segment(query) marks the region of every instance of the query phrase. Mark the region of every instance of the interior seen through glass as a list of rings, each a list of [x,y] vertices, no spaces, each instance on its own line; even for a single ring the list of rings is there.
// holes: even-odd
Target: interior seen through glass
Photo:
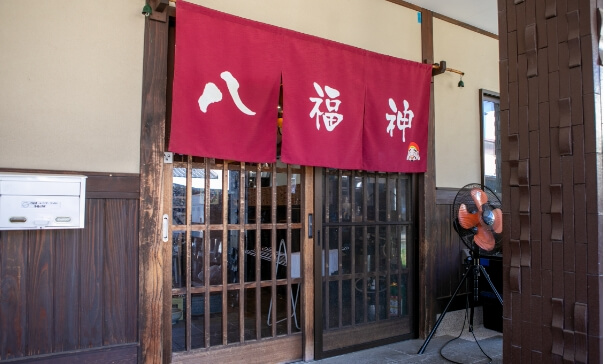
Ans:
[[[198,160],[185,156],[176,156],[172,171],[172,311],[172,351],[185,351],[292,334],[300,331],[300,299],[301,270],[300,246],[302,229],[300,212],[302,195],[301,167],[281,164],[264,165],[214,160]]]

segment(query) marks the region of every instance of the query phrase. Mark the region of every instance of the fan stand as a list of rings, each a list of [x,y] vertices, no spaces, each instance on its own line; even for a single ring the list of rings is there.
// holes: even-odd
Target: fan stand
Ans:
[[[446,314],[451,303],[452,303],[463,284],[472,271],[473,277],[473,303],[471,306],[471,311],[469,321],[469,331],[473,333],[473,323],[474,309],[475,305],[478,301],[478,285],[480,273],[482,273],[501,305],[503,302],[501,296],[497,291],[484,267],[480,263],[480,258],[479,249],[475,244],[471,250],[472,265],[466,271],[453,294],[451,298],[448,302],[443,312],[439,317],[434,327],[418,352],[418,354],[423,354],[428,344],[432,338]]]

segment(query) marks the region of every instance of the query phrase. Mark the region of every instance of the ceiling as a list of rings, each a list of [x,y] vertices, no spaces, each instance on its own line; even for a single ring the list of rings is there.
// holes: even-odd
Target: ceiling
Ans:
[[[497,0],[404,0],[407,2],[446,16],[498,35],[498,15]]]

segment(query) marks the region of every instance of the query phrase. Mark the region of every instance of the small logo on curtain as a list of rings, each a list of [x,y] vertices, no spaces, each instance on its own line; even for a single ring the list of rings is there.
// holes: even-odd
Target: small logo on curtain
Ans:
[[[340,96],[340,92],[326,85],[325,88],[325,94],[320,85],[315,82],[313,84],[319,97],[309,97],[310,101],[314,102],[315,104],[309,116],[311,118],[315,117],[317,130],[320,130],[320,121],[319,117],[322,116],[322,117],[326,130],[330,132],[334,130],[343,119],[343,115],[338,113],[338,109],[342,101],[334,99]],[[326,112],[320,110],[321,106],[325,103]]]
[[[398,129],[402,131],[402,141],[405,142],[405,128],[412,128],[412,121],[414,117],[414,112],[410,109],[409,104],[407,100],[403,100],[404,111],[399,111],[395,102],[392,98],[389,98],[389,104],[391,111],[392,109],[393,114],[386,113],[386,119],[390,122],[385,131],[390,134],[391,137],[393,137],[393,131],[395,128],[395,122]]]
[[[419,161],[420,159],[420,157],[419,148],[417,144],[413,142],[411,142],[409,147],[408,148],[407,158],[406,159],[410,161]]]
[[[225,81],[229,92],[235,104],[241,112],[247,115],[255,115],[256,113],[248,108],[241,100],[238,91],[240,85],[236,78],[228,71],[225,71],[220,74],[221,78]],[[204,113],[206,113],[209,105],[222,100],[222,94],[218,87],[212,82],[210,82],[205,85],[204,91],[198,100],[199,109]]]

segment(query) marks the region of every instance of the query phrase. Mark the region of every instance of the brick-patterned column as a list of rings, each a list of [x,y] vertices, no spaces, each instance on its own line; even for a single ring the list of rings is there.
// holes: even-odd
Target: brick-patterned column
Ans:
[[[499,0],[501,126],[504,223],[504,344],[504,362],[517,363],[570,362],[587,363],[603,363],[602,342],[602,190],[602,107],[600,95],[600,75],[602,67],[598,46],[602,0]]]

